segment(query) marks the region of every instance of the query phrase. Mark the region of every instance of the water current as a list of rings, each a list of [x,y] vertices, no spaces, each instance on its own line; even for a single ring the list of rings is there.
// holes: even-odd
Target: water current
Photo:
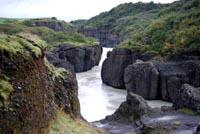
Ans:
[[[81,113],[82,115],[86,120],[90,122],[95,121],[102,119],[104,119],[106,115],[109,115],[113,113],[126,98],[126,90],[122,90],[113,88],[102,83],[101,76],[101,67],[103,62],[106,58],[106,56],[107,52],[112,50],[112,48],[103,48],[103,52],[101,60],[98,66],[93,67],[92,69],[86,72],[81,73],[77,73],[76,75],[78,83],[78,87],[79,97],[81,108]],[[159,107],[163,105],[171,106],[171,103],[164,102],[159,100],[154,100],[156,101],[148,101],[148,104],[152,107]]]

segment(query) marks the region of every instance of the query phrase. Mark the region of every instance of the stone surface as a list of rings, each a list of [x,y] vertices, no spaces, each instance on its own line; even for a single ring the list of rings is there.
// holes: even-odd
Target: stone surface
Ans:
[[[183,84],[187,83],[192,85],[198,87],[200,86],[200,62],[198,61],[184,61],[180,62],[171,62],[161,63],[157,65],[157,67],[159,74],[159,90],[162,100],[170,101],[174,101],[182,84]]]
[[[132,52],[131,50],[120,48],[115,48],[117,49],[113,49],[113,51],[108,53],[107,55],[107,59],[103,62],[101,74],[103,83],[104,83],[110,86],[117,88],[125,88],[124,80],[124,73],[125,69],[127,66],[136,62],[136,60],[147,61],[151,59],[156,54],[143,54],[140,52],[136,52],[138,51]]]
[[[102,49],[100,46],[86,47],[80,47],[68,44],[64,44],[57,46],[55,49],[50,52],[47,53],[47,58],[50,62],[51,63],[56,66],[65,68],[70,70],[73,72],[81,72],[86,71],[90,69],[94,66],[99,64],[100,58],[101,60]]]
[[[134,122],[141,119],[144,116],[150,116],[157,113],[153,111],[153,109],[149,107],[145,99],[138,95],[131,92],[129,92],[127,96],[127,97],[126,101],[121,104],[119,108],[115,111],[115,113],[111,115],[106,117],[106,120],[111,121],[121,122],[123,123]]]
[[[176,109],[188,108],[196,111],[200,111],[200,88],[195,88],[192,86],[188,84],[183,84],[179,90],[176,96],[178,96],[175,99],[174,104],[173,102],[173,107]]]
[[[145,98],[146,99],[156,99],[157,97],[158,82],[159,74],[155,66],[151,63],[145,62],[147,63],[137,63],[130,65],[125,69],[124,78],[125,85],[128,92],[132,92],[137,94]]]
[[[66,22],[59,21],[55,19],[46,19],[48,20],[42,19],[34,19],[26,21],[23,23],[28,26],[35,27],[35,26],[40,27],[44,26],[54,30],[55,31],[65,31],[69,32],[71,31],[75,31],[75,29],[72,25],[68,24],[66,24]]]
[[[103,47],[113,47],[119,44],[122,40],[120,36],[113,30],[106,27],[104,27],[99,29],[93,28],[84,28],[77,30],[81,33],[87,36],[96,38],[100,41],[100,45]]]
[[[62,73],[62,76],[55,74],[55,70],[51,70],[47,64],[45,63],[43,58],[37,58],[29,53],[25,48],[23,52],[17,52],[19,53],[11,54],[5,50],[0,50],[0,88],[7,89],[2,81],[8,81],[13,88],[10,92],[0,90],[0,134],[15,134],[13,133],[22,134],[48,134],[49,126],[53,119],[55,119],[56,109],[62,109],[66,113],[73,117],[80,118],[80,108],[78,98],[76,81],[75,76],[68,72]]]
[[[104,83],[113,87],[118,88],[125,88],[124,81],[124,70],[128,65],[132,63],[131,52],[130,50],[124,49],[114,49],[113,52],[108,54],[109,57],[104,61],[102,66],[101,75],[103,83]]]

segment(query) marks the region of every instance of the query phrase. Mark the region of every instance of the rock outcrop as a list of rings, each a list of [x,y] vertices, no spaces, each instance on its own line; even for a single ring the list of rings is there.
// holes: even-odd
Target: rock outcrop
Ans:
[[[88,47],[90,46],[84,47],[80,47],[68,44],[63,44],[55,47],[55,49],[47,53],[47,59],[54,65],[58,67],[62,67],[70,70],[73,72],[81,72],[86,71],[90,69],[94,66],[99,64],[100,58],[101,60],[102,49],[100,46],[96,46]]]
[[[45,19],[32,19],[24,21],[23,23],[28,26],[33,27],[40,27],[44,26],[54,30],[55,31],[75,31],[75,29],[72,25],[67,23],[63,21],[61,21],[54,19],[47,18]]]
[[[124,71],[125,67],[132,63],[131,51],[127,49],[114,49],[111,53],[110,51],[107,58],[103,63],[101,73],[102,80],[104,84],[110,85],[116,88],[125,88],[124,79],[123,81]]]
[[[10,36],[2,35],[1,38],[5,44],[1,44],[0,53],[0,120],[0,134],[11,134],[15,133],[20,134],[48,134],[49,130],[49,126],[52,121],[56,115],[56,108],[62,109],[71,116],[79,118],[80,116],[80,108],[78,99],[77,94],[77,86],[75,77],[68,71],[61,69],[55,69],[52,65],[48,64],[42,56],[41,51],[37,46],[30,46],[31,44],[27,40],[14,36]],[[17,45],[13,47],[13,43],[17,43]],[[30,47],[31,49],[27,48]]]
[[[151,63],[145,62],[147,63],[137,63],[130,65],[125,69],[124,78],[125,85],[128,92],[132,92],[137,94],[140,95],[146,99],[155,99],[157,98],[157,94],[159,74],[155,66]]]
[[[147,61],[151,59],[151,58],[156,55],[151,53],[146,53],[136,52],[138,51],[132,52],[131,50],[122,48],[115,48],[117,49],[113,49],[113,51],[108,53],[107,56],[106,60],[103,62],[101,74],[103,83],[104,83],[113,87],[118,88],[125,89],[124,76],[124,71],[127,66],[136,62],[137,59],[139,59],[143,61]]]
[[[192,86],[187,84],[183,84],[176,95],[175,102],[174,100],[173,107],[176,109],[188,108],[196,111],[200,111],[200,88],[195,88]]]
[[[102,28],[98,28],[100,29],[94,28],[83,28],[78,30],[78,32],[79,32],[85,35],[86,36],[97,38],[100,42],[100,45],[103,47],[113,47],[119,44],[122,40],[121,38],[115,31],[108,27],[104,27]]]
[[[191,60],[179,61],[181,60],[170,62],[158,62],[151,60],[154,55],[148,56],[146,54],[139,52],[132,52],[126,49],[117,48],[107,54],[107,58],[104,62],[102,68],[101,74],[103,83],[104,83],[113,87],[120,88],[126,88],[127,90],[140,95],[146,99],[161,99],[167,101],[174,101],[178,92],[178,89],[180,89],[181,85],[187,83],[192,85],[196,87],[200,86],[200,60]],[[147,61],[149,62],[142,62]]]
[[[148,106],[148,105],[145,99],[142,97],[138,95],[131,92],[129,92],[127,96],[127,98],[125,102],[123,102],[115,112],[115,113],[111,115],[106,117],[106,120],[111,121],[122,122],[124,123],[131,122],[139,120],[144,116],[149,116],[155,114],[154,110]]]
[[[158,90],[160,91],[162,100],[170,101],[174,101],[174,100],[178,94],[178,90],[180,89],[181,85],[186,83],[189,84],[194,85],[192,86],[199,87],[200,85],[200,62],[198,61],[182,61],[180,62],[171,62],[161,63],[157,65],[157,67],[159,74],[159,84]]]

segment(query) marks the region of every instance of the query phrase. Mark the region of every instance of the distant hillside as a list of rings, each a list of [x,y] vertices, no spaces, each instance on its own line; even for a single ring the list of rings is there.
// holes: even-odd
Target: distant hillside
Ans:
[[[77,32],[74,27],[70,24],[66,22],[58,20],[54,17],[53,18],[49,18],[29,19],[16,19],[4,18],[0,18],[0,33],[8,34],[13,35],[17,34],[26,33],[30,33],[34,35],[38,35],[41,39],[47,42],[49,48],[56,45],[64,43],[69,43],[74,45],[83,46],[89,46],[98,45],[98,41],[96,39],[88,37],[86,37],[83,35]]]
[[[185,51],[194,50],[200,50],[200,0],[182,0],[173,3],[159,11],[159,12],[155,19],[149,24],[147,28],[140,32],[133,34],[131,38],[128,40],[120,44],[119,47],[125,47],[134,50],[149,51],[153,51],[162,55],[170,55],[174,53]]]
[[[145,52],[151,52],[155,54],[163,55],[167,56],[178,52],[193,50],[199,50],[200,46],[200,0],[179,0],[181,1],[176,1],[170,4],[156,4],[152,2],[150,3],[130,3],[122,4],[114,8],[108,12],[105,12],[92,18],[87,21],[75,21],[71,23],[78,26],[80,32],[86,35],[98,38],[103,46],[109,46],[113,47],[119,45],[118,47],[124,47],[133,50],[139,50]]]
[[[122,4],[114,8],[108,12],[105,12],[92,18],[87,21],[79,20],[71,22],[71,23],[75,25],[79,28],[81,32],[88,36],[96,37],[97,38],[101,41],[101,40],[105,41],[106,42],[102,44],[105,46],[114,46],[126,39],[130,37],[133,33],[138,33],[144,30],[152,20],[156,18],[158,11],[162,8],[167,6],[168,5],[156,4],[152,2],[150,3],[145,3],[139,2],[137,3],[128,3]],[[97,29],[97,32],[99,32],[99,36],[89,33],[87,29]],[[115,39],[113,39],[113,36],[115,36]],[[114,40],[120,40],[116,42]],[[83,31],[86,29],[87,31]],[[112,44],[113,42],[113,45],[109,45]],[[107,32],[104,31],[107,30]],[[105,35],[107,36],[102,36]]]

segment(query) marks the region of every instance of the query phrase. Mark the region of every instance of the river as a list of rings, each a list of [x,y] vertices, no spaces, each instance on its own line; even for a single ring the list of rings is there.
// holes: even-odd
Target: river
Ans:
[[[112,50],[112,48],[103,48],[103,52],[101,60],[98,66],[93,67],[92,69],[86,72],[81,73],[77,73],[76,75],[78,83],[79,101],[80,101],[81,111],[82,116],[89,122],[98,121],[96,120],[104,119],[106,115],[109,115],[113,113],[126,98],[126,94],[127,94],[125,90],[116,89],[106,85],[102,83],[101,78],[101,68],[102,64],[106,57],[107,52]],[[157,100],[155,101],[148,101],[148,104],[152,107],[159,107],[163,105],[171,106],[171,103],[164,102],[162,101]]]

